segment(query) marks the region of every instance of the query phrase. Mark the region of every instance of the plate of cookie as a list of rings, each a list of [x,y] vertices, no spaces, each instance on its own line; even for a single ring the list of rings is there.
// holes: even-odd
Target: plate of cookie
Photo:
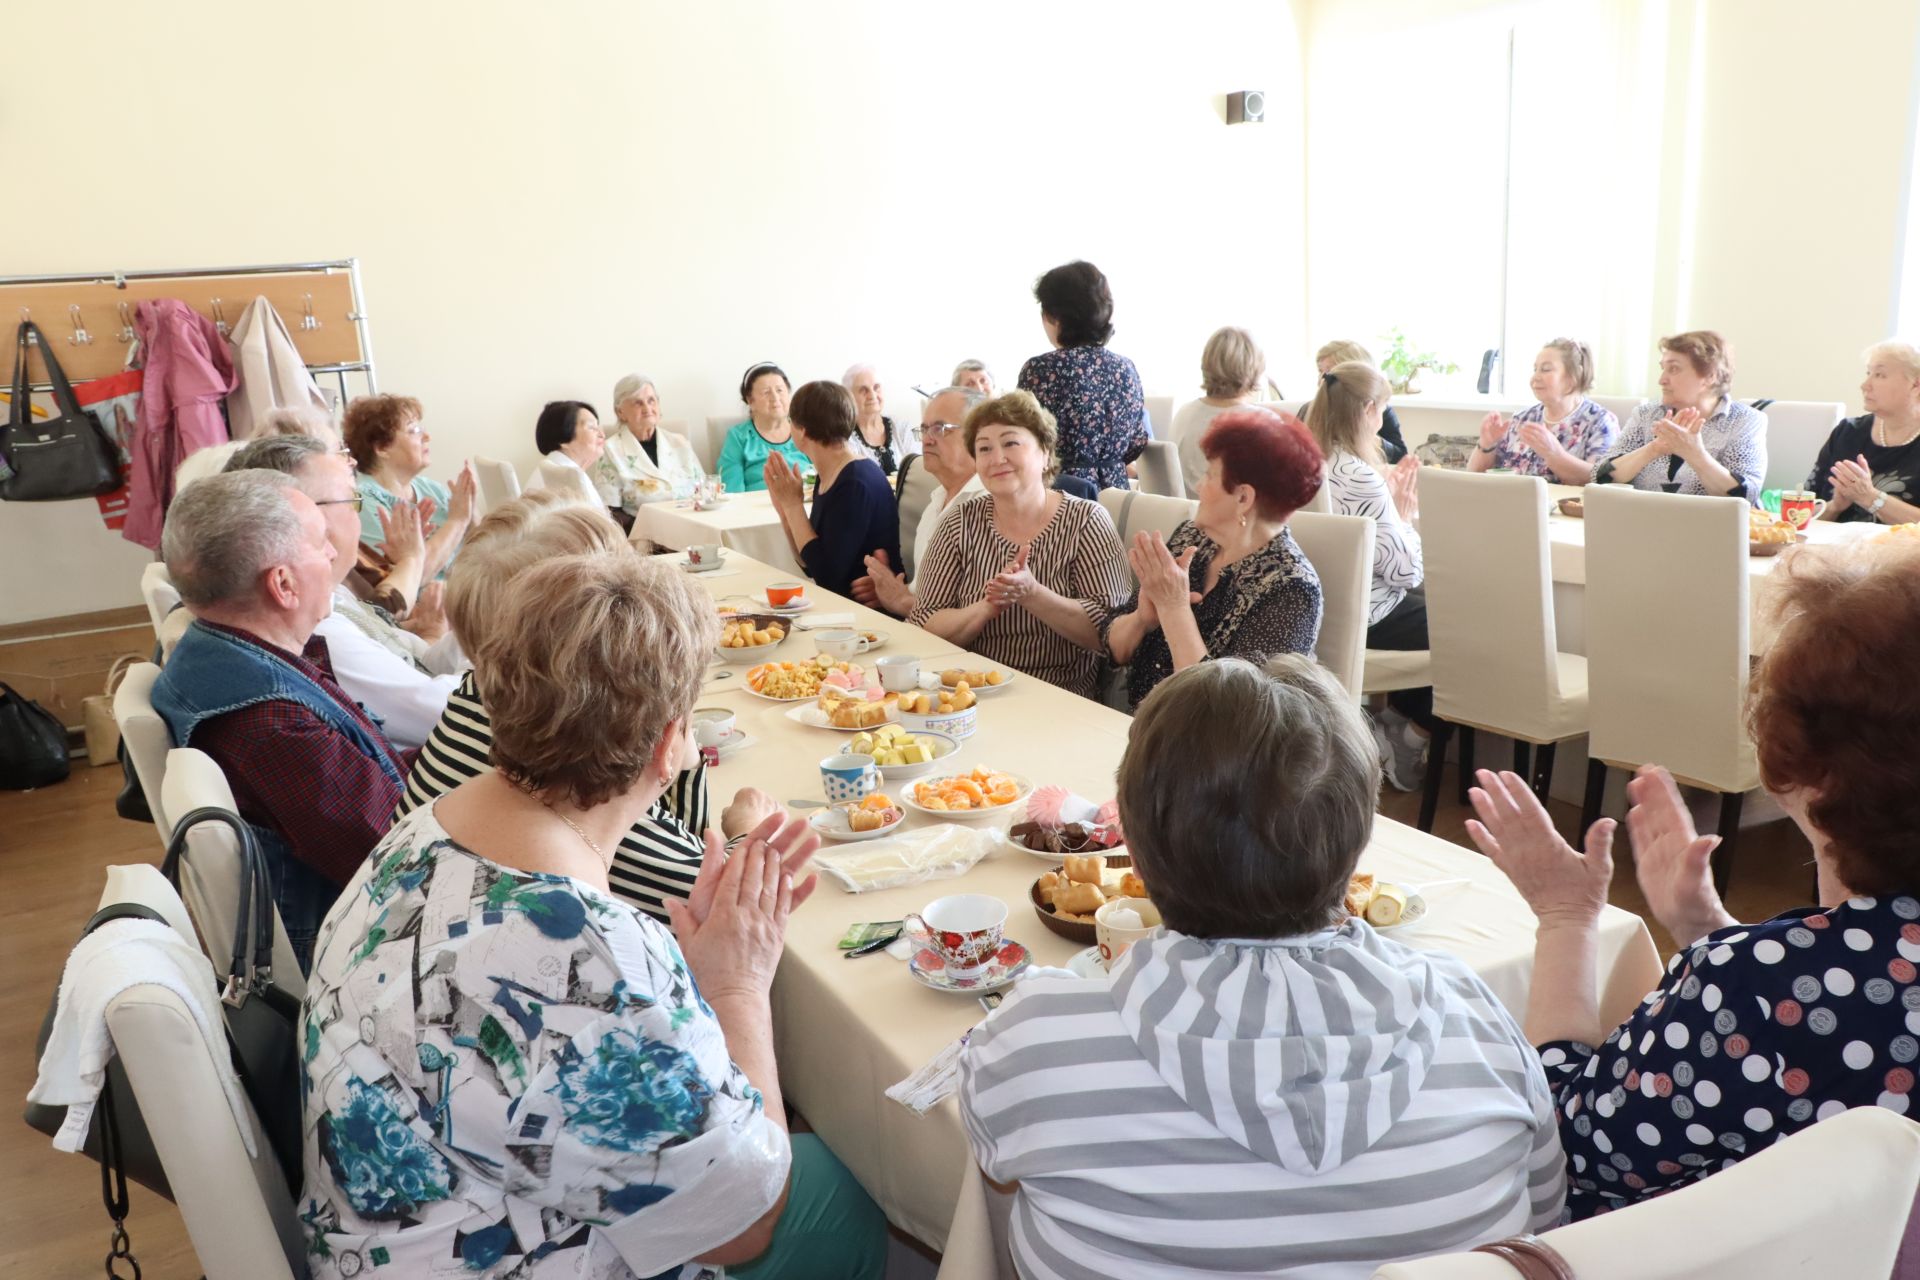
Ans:
[[[879,839],[892,834],[904,819],[904,812],[884,793],[873,793],[858,801],[836,804],[816,811],[808,817],[808,825],[826,840],[851,842]]]
[[[1344,905],[1349,916],[1360,918],[1376,929],[1388,930],[1410,926],[1424,918],[1428,909],[1426,900],[1417,889],[1380,880],[1368,873],[1355,873],[1350,878]]]
[[[1131,855],[1111,852],[1065,856],[1058,867],[1037,877],[1030,890],[1030,899],[1043,924],[1055,934],[1086,947],[1096,942],[1094,913],[1109,900],[1124,897],[1151,898],[1145,884],[1132,869]]]
[[[923,671],[920,678],[920,688],[929,692],[951,694],[964,689],[976,695],[990,695],[1005,691],[1015,680],[1018,674],[1010,668],[993,668],[977,669],[954,667],[935,672]]]

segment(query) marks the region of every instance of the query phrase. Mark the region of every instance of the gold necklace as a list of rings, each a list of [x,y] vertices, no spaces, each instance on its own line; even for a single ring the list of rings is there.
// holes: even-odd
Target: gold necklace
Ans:
[[[612,859],[605,854],[600,845],[587,835],[582,828],[555,807],[549,799],[526,786],[520,786],[521,790],[539,803],[574,832],[595,854],[602,864],[604,869],[610,869]]]

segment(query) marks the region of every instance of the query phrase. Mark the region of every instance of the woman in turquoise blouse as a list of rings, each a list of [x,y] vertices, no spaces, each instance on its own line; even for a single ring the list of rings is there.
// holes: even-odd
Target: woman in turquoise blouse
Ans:
[[[740,397],[750,410],[749,418],[730,429],[718,457],[719,472],[728,492],[735,493],[765,490],[763,471],[768,456],[778,451],[800,471],[811,467],[793,440],[793,427],[788,414],[790,383],[784,372],[775,364],[764,362],[749,367],[740,383]]]

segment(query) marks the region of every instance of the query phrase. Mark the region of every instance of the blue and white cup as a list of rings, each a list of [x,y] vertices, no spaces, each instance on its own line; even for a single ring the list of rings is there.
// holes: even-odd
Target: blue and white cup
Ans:
[[[879,789],[880,776],[877,764],[872,755],[860,753],[842,753],[823,758],[820,763],[823,786],[827,802],[837,804],[861,800]]]

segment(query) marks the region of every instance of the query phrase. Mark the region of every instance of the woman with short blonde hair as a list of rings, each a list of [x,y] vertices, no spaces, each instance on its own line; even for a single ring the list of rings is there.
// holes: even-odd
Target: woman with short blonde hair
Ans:
[[[1767,465],[1766,415],[1730,397],[1734,361],[1730,344],[1717,332],[1702,330],[1673,335],[1660,340],[1660,400],[1639,406],[1629,417],[1609,454],[1594,466],[1593,483],[1626,483],[1644,491],[1742,497],[1757,506]]]
[[[1871,346],[1864,354],[1866,372],[1861,387],[1864,413],[1839,423],[1822,446],[1805,486],[1828,503],[1821,520],[1905,524],[1920,521],[1920,350],[1907,343],[1891,340]]]
[[[1336,365],[1352,362],[1359,362],[1377,369],[1377,365],[1368,349],[1356,341],[1341,339],[1325,343],[1316,354],[1316,371],[1323,378]],[[1408,452],[1399,419],[1390,405],[1383,410],[1379,429],[1380,451],[1385,462],[1391,464],[1398,463]],[[1307,406],[1303,405],[1297,412],[1303,421],[1306,417]]]
[[[1198,499],[1201,482],[1209,466],[1199,440],[1216,417],[1230,410],[1244,407],[1258,400],[1265,373],[1265,356],[1251,334],[1243,328],[1227,326],[1212,333],[1201,354],[1202,398],[1183,404],[1175,413],[1167,434],[1179,452],[1187,498]]]

